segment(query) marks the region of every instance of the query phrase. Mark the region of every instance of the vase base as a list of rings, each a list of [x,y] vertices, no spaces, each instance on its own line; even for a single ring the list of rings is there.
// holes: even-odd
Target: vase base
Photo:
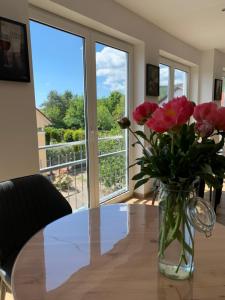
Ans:
[[[183,280],[188,279],[192,276],[193,270],[194,268],[190,266],[180,266],[178,272],[177,270],[177,266],[159,262],[159,270],[162,274],[171,279],[179,280]]]

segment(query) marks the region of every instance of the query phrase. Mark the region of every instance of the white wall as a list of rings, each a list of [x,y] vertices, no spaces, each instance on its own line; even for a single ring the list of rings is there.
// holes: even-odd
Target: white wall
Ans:
[[[33,83],[27,83],[4,81],[0,81],[0,181],[6,180],[12,178],[23,176],[38,172],[37,133],[36,125],[35,108]],[[26,0],[14,1],[16,0],[0,0],[0,15],[10,19],[18,21],[26,24],[28,20],[28,9]]]
[[[217,78],[217,79],[221,79],[223,77],[224,73],[223,69],[225,68],[225,53],[220,52],[220,51],[215,49],[214,52],[214,79]]]
[[[222,79],[223,75],[224,74],[223,69],[225,66],[225,54],[215,49],[211,49],[203,52],[201,57],[200,68],[200,102],[208,102],[213,100],[214,92],[214,83],[216,78],[218,79]],[[220,101],[216,101],[219,102],[216,104],[220,105]]]
[[[207,50],[209,51],[204,51],[202,54],[200,65],[200,103],[204,102],[208,102],[212,100],[213,90],[213,77],[214,57],[214,50]]]
[[[95,21],[103,24],[118,31],[140,40],[144,41],[147,49],[146,56],[147,61],[154,63],[158,63],[158,59],[159,49],[162,49],[168,52],[183,58],[194,63],[198,64],[200,57],[200,51],[188,45],[177,39],[136,15],[130,11],[111,0],[53,0],[53,2],[65,7],[70,10]],[[102,29],[99,26],[98,29]]]

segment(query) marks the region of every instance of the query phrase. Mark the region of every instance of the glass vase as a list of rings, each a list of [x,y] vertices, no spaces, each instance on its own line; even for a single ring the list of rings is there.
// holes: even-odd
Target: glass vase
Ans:
[[[166,276],[175,279],[187,279],[192,275],[194,268],[194,227],[190,222],[186,213],[186,209],[187,205],[193,197],[193,193],[192,189],[183,190],[183,189],[176,186],[171,186],[161,185],[159,193],[159,250],[158,254],[159,258],[159,271]]]
[[[209,202],[195,195],[194,189],[190,186],[185,185],[185,187],[178,184],[173,184],[169,185],[161,184],[159,192],[159,250],[158,254],[159,260],[159,271],[169,278],[181,280],[190,278],[194,270],[194,234],[195,230],[205,234],[206,237],[210,237],[216,220],[216,216],[214,210]]]

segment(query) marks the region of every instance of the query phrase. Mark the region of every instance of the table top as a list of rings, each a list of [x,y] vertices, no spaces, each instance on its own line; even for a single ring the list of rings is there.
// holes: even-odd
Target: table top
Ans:
[[[176,300],[180,299],[213,300],[225,298],[225,227],[217,223],[212,238],[206,238],[198,232],[195,237],[195,272],[192,280],[178,281],[168,279],[158,273],[157,258],[158,212],[157,207],[145,205],[135,205],[118,204],[114,205],[105,205],[95,209],[80,211],[62,218],[52,223],[36,234],[24,247],[18,257],[14,266],[12,278],[12,287],[15,300],[82,300],[165,300],[169,299]]]

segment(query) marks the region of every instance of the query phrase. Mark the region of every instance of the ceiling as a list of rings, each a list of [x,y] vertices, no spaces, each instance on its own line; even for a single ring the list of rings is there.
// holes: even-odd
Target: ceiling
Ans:
[[[214,48],[225,52],[225,12],[220,11],[225,7],[225,0],[138,0],[113,0],[116,2],[127,8],[142,17],[169,33],[183,41],[201,50],[213,49]]]

